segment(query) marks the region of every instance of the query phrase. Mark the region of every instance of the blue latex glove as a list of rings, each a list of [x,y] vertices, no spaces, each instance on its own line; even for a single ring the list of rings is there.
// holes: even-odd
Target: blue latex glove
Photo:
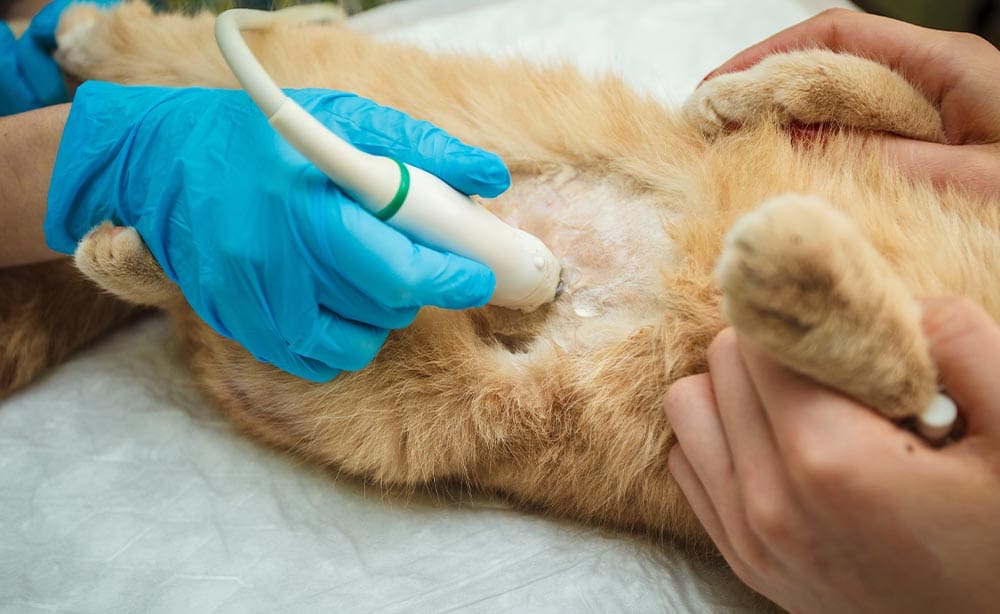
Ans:
[[[8,26],[0,21],[0,115],[9,115],[49,105],[68,101],[68,96],[60,69],[50,54],[56,48],[55,31],[62,13],[74,0],[56,0],[47,5],[32,19],[28,28],[17,41]],[[118,0],[86,0],[92,3],[103,6],[115,5]]]
[[[243,91],[129,87],[89,81],[78,90],[64,131],[51,183],[45,231],[50,248],[72,253],[80,237],[103,220],[135,227],[168,276],[178,284],[193,309],[220,334],[238,341],[258,358],[304,378],[325,382],[343,369],[357,370],[370,362],[392,329],[409,325],[422,305],[459,309],[485,304],[496,282],[490,269],[476,262],[416,244],[360,207],[274,132]],[[387,155],[430,171],[463,192],[494,196],[509,187],[509,172],[497,156],[465,145],[434,126],[354,95],[324,90],[288,91],[294,100],[349,142],[370,153]]]

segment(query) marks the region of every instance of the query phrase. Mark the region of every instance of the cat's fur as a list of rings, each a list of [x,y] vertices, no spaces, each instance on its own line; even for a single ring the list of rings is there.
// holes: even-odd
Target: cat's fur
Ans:
[[[468,142],[500,153],[512,170],[514,187],[487,207],[546,242],[565,266],[569,290],[552,305],[528,315],[490,307],[458,313],[425,308],[411,327],[394,332],[372,365],[323,385],[306,382],[261,363],[202,324],[160,272],[133,231],[100,226],[80,243],[75,262],[89,278],[127,300],[165,308],[188,345],[192,370],[205,394],[251,436],[379,483],[408,486],[455,480],[558,514],[702,544],[706,541],[665,463],[673,438],[660,403],[668,383],[705,369],[705,348],[727,319],[786,364],[898,418],[920,411],[937,386],[913,295],[965,295],[1000,316],[1000,287],[991,268],[1000,260],[1000,201],[986,202],[912,183],[898,175],[862,135],[835,131],[818,142],[794,142],[780,124],[802,119],[944,141],[941,121],[933,105],[893,72],[866,60],[816,50],[775,56],[746,73],[719,77],[700,87],[681,113],[635,93],[614,77],[589,81],[570,68],[425,53],[327,25],[282,26],[248,36],[259,58],[281,84],[350,90],[434,122]],[[59,58],[66,70],[83,78],[168,85],[235,86],[211,38],[212,17],[155,16],[142,4],[126,4],[104,15],[86,6],[68,9],[61,25]],[[74,322],[102,316],[98,307],[76,314]]]

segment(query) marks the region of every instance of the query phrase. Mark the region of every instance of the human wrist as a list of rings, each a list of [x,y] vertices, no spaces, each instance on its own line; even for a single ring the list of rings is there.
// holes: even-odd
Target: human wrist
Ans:
[[[67,105],[57,105],[9,117],[0,117],[0,187],[0,233],[5,237],[0,247],[0,268],[38,262],[54,258],[56,254],[46,248],[42,229],[46,202],[46,195],[63,125],[69,110]]]
[[[122,146],[121,123],[129,120],[108,111],[116,86],[99,82],[86,82],[78,89],[76,98],[70,109],[60,142],[47,196],[47,210],[44,225],[46,242],[51,249],[68,254],[74,251],[79,240],[93,227],[105,220],[118,221],[113,218],[114,207],[110,199],[97,197],[108,192],[112,163]]]
[[[63,132],[49,190],[45,228],[46,241],[51,249],[72,254],[78,241],[92,228],[107,219],[118,225],[134,226],[143,211],[170,197],[164,190],[164,178],[170,171],[165,165],[183,163],[175,158],[152,154],[158,146],[158,130],[176,131],[205,110],[240,94],[233,91],[120,85],[91,81],[82,85],[78,90]],[[146,157],[156,161],[155,172],[146,172],[150,161]]]

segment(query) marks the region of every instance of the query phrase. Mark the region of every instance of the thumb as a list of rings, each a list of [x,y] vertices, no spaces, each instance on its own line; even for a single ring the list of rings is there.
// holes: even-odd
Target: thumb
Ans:
[[[929,341],[931,356],[939,370],[942,383],[947,393],[957,404],[967,423],[968,433],[1000,438],[1000,379],[996,370],[1000,364],[1000,327],[982,307],[967,299],[948,298],[923,300],[923,327]]]
[[[884,135],[881,139],[882,150],[896,162],[904,174],[916,180],[928,180],[937,188],[954,187],[979,195],[991,195],[1000,190],[1000,176],[996,172],[997,161],[1000,157],[1000,144],[962,145],[950,145],[920,141],[894,135]]]

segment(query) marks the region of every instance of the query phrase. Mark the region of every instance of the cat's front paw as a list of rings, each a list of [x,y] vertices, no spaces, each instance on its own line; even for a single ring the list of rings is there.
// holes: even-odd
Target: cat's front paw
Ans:
[[[854,56],[823,50],[807,50],[772,55],[745,71],[720,75],[701,84],[684,105],[683,114],[708,136],[716,136],[741,125],[767,120],[782,124],[830,124],[844,127],[887,132],[925,141],[945,142],[942,120],[935,107],[907,81],[891,70],[875,62]]]
[[[131,228],[113,226],[110,222],[105,222],[89,232],[78,244],[74,257],[78,269],[101,287],[130,302],[147,305],[162,306],[174,300],[178,295],[178,289],[166,276],[135,230]]]
[[[919,307],[906,287],[851,220],[819,199],[792,194],[774,198],[741,219],[731,228],[716,269],[716,278],[723,292],[722,312],[743,337],[762,348],[782,364],[817,381],[844,392],[896,419],[922,412],[936,391],[936,373],[921,329]]]
[[[93,35],[94,26],[100,15],[99,9],[96,5],[87,3],[74,3],[65,9],[60,17],[56,32],[57,47],[53,54],[63,70],[70,75],[86,77],[86,67],[93,63],[94,57],[91,42]]]
[[[683,113],[687,119],[699,127],[703,134],[712,137],[728,132],[750,122],[770,110],[780,120],[788,121],[787,114],[781,114],[782,108],[767,105],[771,94],[760,89],[762,84],[746,73],[735,73],[714,78],[701,84],[688,99],[683,108]]]

